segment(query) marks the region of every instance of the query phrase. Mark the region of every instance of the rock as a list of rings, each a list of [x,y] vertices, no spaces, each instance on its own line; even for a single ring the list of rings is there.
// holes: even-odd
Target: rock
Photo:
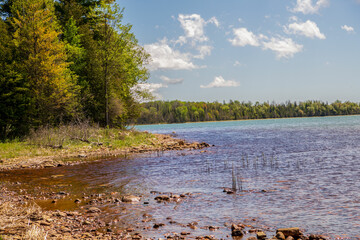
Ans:
[[[87,213],[95,213],[100,212],[102,211],[98,208],[94,207],[90,207],[87,211]]]
[[[257,240],[257,238],[253,236],[248,238],[246,239],[248,240]]]
[[[282,233],[284,232],[277,232],[276,234],[276,238],[280,240],[285,240],[286,239],[284,234]]]
[[[238,225],[232,224],[231,229],[231,235],[234,236],[243,236],[244,234],[242,230],[244,229],[242,227]]]
[[[131,195],[126,195],[128,196],[123,196],[122,198],[122,202],[133,203],[138,202],[140,201],[140,197],[138,197]]]
[[[208,226],[208,229],[211,231],[215,231],[219,229],[219,227],[213,226]]]
[[[326,236],[320,235],[311,234],[309,237],[309,240],[327,240],[328,238]]]
[[[166,224],[160,223],[155,223],[153,226],[153,228],[158,228],[163,226]]]
[[[80,154],[79,153],[78,158],[86,158],[88,156],[84,154]]]
[[[293,236],[291,237],[297,238],[301,236],[303,234],[301,233],[299,228],[295,227],[296,228],[283,228],[277,229],[276,233],[281,232],[284,234],[285,238],[290,237],[288,236]]]
[[[80,203],[82,201],[79,199],[75,199],[74,203]]]
[[[260,231],[256,233],[257,237],[258,240],[265,240],[266,238],[266,234],[262,231]]]
[[[285,239],[288,240],[293,240],[295,239],[291,236],[289,236]]]
[[[64,212],[59,211],[53,214],[56,216],[61,217],[65,217],[68,215]]]
[[[190,232],[186,232],[182,231],[184,232],[179,233],[184,236],[185,235],[190,235]]]
[[[228,194],[232,194],[235,192],[230,188],[224,188],[223,192],[226,192]]]
[[[170,199],[170,197],[166,195],[160,195],[156,197],[155,196],[155,200],[160,201],[169,201]]]

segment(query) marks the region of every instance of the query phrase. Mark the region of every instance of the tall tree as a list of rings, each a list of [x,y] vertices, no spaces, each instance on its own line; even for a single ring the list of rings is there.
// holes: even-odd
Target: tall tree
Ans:
[[[92,112],[98,115],[99,111],[103,113],[97,120],[107,126],[123,126],[129,118],[135,117],[137,104],[132,93],[132,88],[139,83],[145,81],[148,77],[148,72],[144,65],[147,61],[148,57],[143,48],[139,46],[133,33],[131,33],[131,25],[122,25],[123,11],[115,4],[110,4],[102,2],[98,7],[94,9],[89,16],[91,20],[91,28],[95,30],[87,38],[87,48],[88,52],[87,56],[88,72],[87,76],[96,104],[92,105],[93,109]]]
[[[17,68],[27,82],[29,87],[31,100],[29,111],[34,125],[38,125],[49,124],[58,122],[74,113],[76,103],[75,96],[76,88],[72,81],[70,72],[67,68],[65,46],[59,39],[61,32],[57,23],[54,11],[54,4],[52,0],[14,0],[11,10],[12,14],[11,21],[13,27],[15,31],[13,37],[17,52]]]
[[[29,101],[27,84],[26,83],[19,73],[16,72],[14,67],[12,51],[15,49],[11,37],[11,35],[8,30],[8,25],[0,18],[0,96],[0,140],[4,140],[7,138],[11,138],[26,133],[27,127],[27,109]]]

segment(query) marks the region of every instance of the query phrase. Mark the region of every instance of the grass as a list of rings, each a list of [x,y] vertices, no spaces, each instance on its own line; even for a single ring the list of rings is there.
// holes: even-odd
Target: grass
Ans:
[[[132,130],[123,130],[111,128],[110,129],[91,126],[88,124],[80,123],[82,124],[62,125],[56,128],[44,127],[32,132],[22,141],[16,140],[3,143],[0,142],[0,164],[4,162],[5,158],[8,161],[17,158],[29,158],[43,156],[62,156],[79,153],[85,153],[107,149],[108,150],[120,150],[129,147],[149,146],[154,144],[155,136],[149,133]]]
[[[41,211],[40,207],[34,204],[28,205],[21,205],[13,203],[10,201],[0,200],[0,226],[3,228],[11,228],[15,229],[18,228],[23,229],[22,238],[20,239],[38,240],[42,240],[47,238],[47,234],[42,228],[35,225],[30,226],[28,223],[30,218],[36,216],[41,216]],[[10,236],[0,236],[0,240],[7,240],[14,239]]]

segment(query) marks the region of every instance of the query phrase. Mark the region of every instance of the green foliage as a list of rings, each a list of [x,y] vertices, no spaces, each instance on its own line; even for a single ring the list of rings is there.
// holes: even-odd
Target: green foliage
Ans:
[[[137,43],[135,36],[131,32],[131,25],[123,25],[121,21],[123,17],[123,11],[115,5],[102,4],[90,12],[91,26],[92,31],[85,36],[84,41],[88,50],[86,58],[87,63],[86,70],[86,74],[88,81],[91,94],[94,100],[91,104],[87,104],[87,108],[94,119],[98,122],[105,126],[123,126],[130,119],[136,117],[137,113],[137,103],[131,91],[134,86],[148,78],[148,72],[144,65],[149,57]]]
[[[141,114],[137,122],[140,124],[167,123],[177,123],[184,122],[234,120],[251,119],[279,118],[298,117],[325,116],[360,114],[360,104],[356,103],[337,101],[331,104],[326,103],[319,101],[293,102],[295,103],[287,102],[282,104],[270,103],[265,102],[261,104],[257,101],[254,105],[250,102],[231,101],[228,103],[220,103],[216,102],[210,103],[201,102],[161,101],[142,103]]]
[[[149,74],[145,67],[148,57],[143,48],[139,46],[135,37],[131,30],[131,25],[122,23],[123,11],[111,0],[0,0],[0,36],[0,140],[22,136],[28,133],[30,129],[56,125],[84,118],[104,126],[124,127],[127,123],[138,116],[140,112],[137,96],[145,93],[133,90],[136,85],[147,80]]]

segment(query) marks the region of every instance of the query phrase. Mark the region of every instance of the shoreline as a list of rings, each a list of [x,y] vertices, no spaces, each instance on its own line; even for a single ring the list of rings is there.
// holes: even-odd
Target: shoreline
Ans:
[[[209,121],[198,121],[192,122],[172,123],[164,123],[144,124],[137,124],[134,126],[148,126],[161,125],[165,125],[170,124],[168,125],[183,124],[189,124],[196,123],[194,124],[203,123],[207,123],[226,122],[235,122],[248,121],[275,120],[294,119],[298,119],[317,118],[338,117],[343,117],[360,116],[360,114],[350,114],[348,115],[338,115],[318,116],[314,116],[294,117],[290,117],[274,118],[270,118],[250,119],[245,119],[229,120]]]
[[[166,151],[193,149],[200,149],[210,147],[209,143],[201,142],[203,143],[195,142],[188,142],[185,140],[175,138],[169,135],[161,134],[153,134],[154,138],[149,145],[142,145],[115,149],[111,149],[107,147],[103,147],[95,150],[82,150],[58,155],[42,156],[31,157],[21,156],[16,158],[6,159],[0,159],[0,172],[21,169],[36,169],[76,165],[88,162],[101,161],[110,158],[125,156],[133,154]]]

